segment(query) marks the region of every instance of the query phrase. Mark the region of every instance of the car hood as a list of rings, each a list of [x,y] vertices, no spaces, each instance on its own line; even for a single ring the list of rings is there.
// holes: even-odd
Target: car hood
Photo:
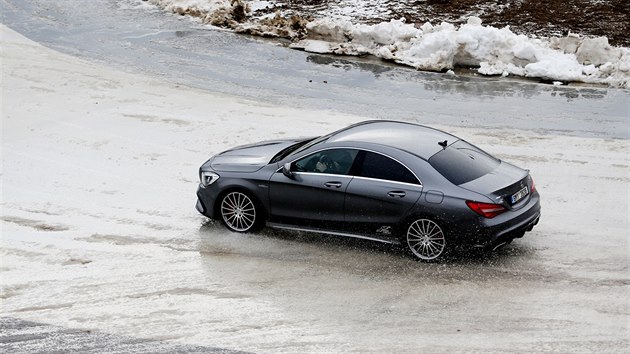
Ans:
[[[207,162],[202,167],[209,165],[214,171],[235,172],[254,172],[258,170],[269,163],[272,158],[282,150],[299,142],[305,140],[303,137],[299,139],[292,139],[265,141],[247,145],[239,146],[223,152],[216,155]]]

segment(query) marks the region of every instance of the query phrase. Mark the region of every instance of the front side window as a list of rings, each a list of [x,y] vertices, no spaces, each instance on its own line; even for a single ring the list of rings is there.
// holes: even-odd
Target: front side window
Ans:
[[[406,183],[417,184],[421,184],[412,172],[400,163],[390,158],[383,155],[371,152],[364,152],[362,164],[360,166],[356,174],[358,176]]]
[[[352,166],[358,151],[351,149],[328,149],[309,155],[295,162],[294,167],[295,171],[300,172],[322,173],[333,174],[340,174],[344,175],[348,174]]]

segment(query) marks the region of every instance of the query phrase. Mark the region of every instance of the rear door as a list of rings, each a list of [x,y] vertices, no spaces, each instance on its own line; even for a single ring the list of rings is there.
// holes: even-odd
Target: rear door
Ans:
[[[390,157],[379,153],[367,151],[360,151],[355,167],[352,171],[355,177],[351,180],[346,190],[345,219],[348,225],[354,231],[369,235],[388,237],[392,236],[392,228],[404,218],[420,197],[422,190],[422,186],[419,180],[406,166]]]

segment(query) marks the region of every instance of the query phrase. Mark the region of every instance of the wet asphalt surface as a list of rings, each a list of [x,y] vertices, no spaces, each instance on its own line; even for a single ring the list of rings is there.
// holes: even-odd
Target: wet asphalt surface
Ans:
[[[539,84],[529,81],[421,72],[367,58],[346,58],[289,50],[277,43],[217,30],[202,25],[181,16],[165,13],[154,8],[136,7],[142,2],[134,0],[109,0],[79,5],[75,0],[0,0],[0,21],[33,40],[60,51],[126,70],[146,73],[191,86],[288,106],[327,109],[381,119],[403,119],[428,124],[443,124],[452,126],[497,128],[510,127],[548,134],[559,134],[629,139],[630,135],[629,105],[630,91],[588,86],[562,87]],[[526,108],[527,115],[514,114]]]
[[[400,248],[361,241],[265,230],[258,235],[233,235],[216,222],[203,222],[181,209],[171,212],[141,209],[120,196],[118,212],[95,208],[93,220],[79,212],[76,225],[103,222],[92,235],[82,236],[85,248],[100,247],[86,266],[104,264],[111,253],[122,269],[114,269],[114,285],[79,276],[57,287],[55,297],[77,295],[76,303],[41,306],[25,306],[1,317],[0,349],[7,352],[101,352],[232,352],[214,347],[246,348],[263,352],[397,351],[622,352],[628,348],[629,304],[627,221],[601,215],[593,218],[611,225],[612,241],[597,242],[597,228],[580,231],[581,221],[590,216],[572,202],[573,195],[557,192],[563,183],[576,187],[578,201],[612,201],[603,186],[614,183],[627,195],[627,161],[615,155],[618,170],[613,177],[597,175],[608,163],[589,155],[589,148],[575,143],[557,151],[555,161],[542,156],[523,156],[502,152],[521,163],[535,163],[546,182],[541,184],[547,199],[541,225],[530,235],[493,254],[473,252],[443,264],[420,264],[403,255]],[[125,71],[136,72],[195,87],[293,107],[326,109],[376,118],[398,118],[425,123],[486,130],[505,146],[510,136],[492,131],[498,128],[517,128],[531,135],[520,138],[525,146],[545,150],[537,145],[558,135],[569,138],[603,138],[610,147],[591,146],[598,156],[624,150],[619,140],[628,139],[628,92],[597,87],[557,87],[522,81],[422,73],[368,60],[356,60],[292,51],[272,43],[205,28],[185,19],[149,9],[126,9],[132,1],[107,1],[78,5],[76,1],[0,0],[1,23],[50,48]],[[94,324],[96,333],[17,319],[22,315],[49,310],[68,321],[90,324],[107,323],[128,335],[113,335]],[[118,303],[109,321],[105,315],[81,318],[81,305],[86,313],[99,313],[98,306],[111,300],[100,293],[105,285],[124,295],[126,303]],[[227,336],[208,339],[200,334],[187,334],[223,308],[235,309],[213,328]],[[164,313],[151,319],[157,329],[141,328],[134,310],[146,301]],[[11,232],[31,228],[39,232],[55,229],[24,219],[2,215]],[[186,279],[173,279],[158,271],[147,276],[147,268],[161,269],[166,264],[188,268]],[[71,206],[56,201],[33,216],[72,214]],[[569,165],[575,171],[568,180],[545,170]],[[171,344],[162,338],[211,343],[206,346]],[[555,220],[568,221],[561,208],[575,212],[574,225],[563,225]],[[171,287],[168,291],[145,289],[151,282]],[[25,212],[36,207],[12,205],[4,210]],[[122,146],[122,154],[132,156],[133,147]],[[126,219],[106,224],[120,212]],[[168,169],[175,161],[161,165],[158,157],[157,168]],[[128,185],[108,187],[122,193]],[[150,335],[171,330],[174,336]],[[176,301],[184,297],[192,309]],[[147,260],[150,251],[162,257]],[[62,316],[64,306],[74,314]],[[56,324],[58,317],[50,317],[47,323]],[[616,206],[627,211],[627,201]]]
[[[46,353],[128,353],[132,352],[159,353],[202,353],[225,354],[245,354],[246,352],[199,346],[171,344],[155,340],[112,335],[103,333],[94,333],[88,330],[71,329],[7,317],[0,317],[0,350],[5,353],[28,353],[41,352],[44,347]]]

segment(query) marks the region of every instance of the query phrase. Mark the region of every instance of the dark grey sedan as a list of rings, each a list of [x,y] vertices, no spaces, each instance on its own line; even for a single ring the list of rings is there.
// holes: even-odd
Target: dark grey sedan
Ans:
[[[420,125],[390,121],[369,121],[359,123],[327,135],[315,138],[269,141],[237,147],[216,155],[200,166],[197,211],[210,218],[219,219],[233,232],[249,232],[266,225],[273,228],[315,232],[325,234],[354,237],[389,243],[402,243],[418,259],[429,261],[442,258],[456,247],[497,247],[521,237],[538,223],[540,212],[539,196],[529,172],[494,157],[475,146],[448,133]]]

